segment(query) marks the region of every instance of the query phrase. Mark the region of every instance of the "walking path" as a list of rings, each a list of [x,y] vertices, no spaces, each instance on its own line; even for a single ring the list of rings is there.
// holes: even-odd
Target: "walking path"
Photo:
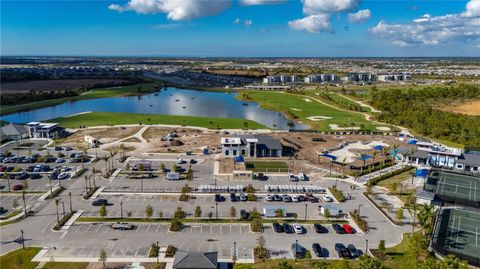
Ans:
[[[366,101],[362,101],[356,100],[346,96],[346,95],[336,93],[342,97],[358,104],[363,107],[368,107],[366,108],[370,109],[370,112],[378,113],[382,112],[369,105],[364,102]]]

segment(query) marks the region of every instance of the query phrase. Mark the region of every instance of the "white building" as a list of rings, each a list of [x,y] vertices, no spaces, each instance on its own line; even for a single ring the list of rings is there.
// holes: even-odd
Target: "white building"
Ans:
[[[347,75],[348,81],[348,82],[359,83],[368,83],[376,81],[376,75],[372,73],[350,73]]]
[[[289,83],[300,82],[300,80],[298,76],[294,75],[271,75],[273,76],[268,76],[263,79],[263,83],[266,84],[282,84]]]
[[[58,126],[58,123],[49,123],[35,122],[31,122],[27,124],[28,131],[31,138],[45,138],[54,139],[63,138],[66,134],[65,129],[62,127]]]
[[[378,81],[383,82],[393,82],[404,81],[408,81],[412,80],[412,75],[408,74],[381,74],[383,75],[378,75]]]
[[[311,74],[313,75],[308,75],[308,76],[304,78],[304,82],[307,83],[316,83],[333,82],[337,82],[339,77],[334,74]]]
[[[222,153],[223,157],[235,157],[239,156],[256,158],[257,157],[282,157],[282,145],[278,140],[266,135],[241,135],[243,136],[231,137],[221,137]]]

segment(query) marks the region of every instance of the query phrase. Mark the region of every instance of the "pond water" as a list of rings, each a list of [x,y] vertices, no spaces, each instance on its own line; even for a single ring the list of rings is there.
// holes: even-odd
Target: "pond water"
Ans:
[[[103,98],[68,102],[59,105],[23,112],[2,116],[3,120],[19,123],[24,123],[32,121],[43,121],[49,119],[90,111],[101,112],[123,112],[128,113],[151,114],[184,115],[195,116],[234,118],[242,118],[252,120],[271,128],[278,129],[308,129],[308,126],[287,119],[284,114],[260,108],[258,104],[253,102],[243,102],[235,98],[236,93],[216,92],[198,91],[173,88],[167,88],[154,93],[140,96]]]

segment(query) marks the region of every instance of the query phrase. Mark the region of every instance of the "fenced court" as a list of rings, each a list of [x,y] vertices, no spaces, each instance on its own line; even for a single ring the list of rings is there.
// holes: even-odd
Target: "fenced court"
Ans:
[[[478,177],[451,172],[441,171],[432,171],[429,176],[425,185],[425,189],[433,192],[442,200],[446,202],[450,202],[472,206],[480,206],[480,178]]]
[[[284,173],[289,172],[289,167],[287,163],[282,161],[260,161],[252,162],[250,161],[245,163],[246,168],[247,170],[251,170],[254,172],[275,173]]]
[[[471,265],[480,266],[480,213],[458,209],[450,208],[444,208],[439,212],[432,242],[432,248],[436,251],[443,255],[454,254],[458,257],[468,261]]]

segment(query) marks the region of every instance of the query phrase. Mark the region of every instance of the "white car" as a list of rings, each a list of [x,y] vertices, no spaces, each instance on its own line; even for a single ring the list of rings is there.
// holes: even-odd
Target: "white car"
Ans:
[[[58,175],[58,179],[67,179],[69,176],[69,174],[67,173],[61,173]]]
[[[288,175],[291,182],[292,180],[293,182],[298,181],[298,180],[297,176],[293,174],[290,174]]]
[[[333,202],[334,200],[332,199],[334,198],[328,195],[323,195],[322,198],[325,202]]]
[[[266,196],[265,199],[267,201],[273,201],[274,200],[274,196],[270,194]]]
[[[296,234],[303,234],[304,230],[302,226],[299,224],[294,224],[292,225],[294,230]]]
[[[63,163],[65,160],[62,158],[57,158],[55,162],[58,163]]]
[[[299,197],[297,195],[293,195],[291,196],[292,202],[299,202]]]

